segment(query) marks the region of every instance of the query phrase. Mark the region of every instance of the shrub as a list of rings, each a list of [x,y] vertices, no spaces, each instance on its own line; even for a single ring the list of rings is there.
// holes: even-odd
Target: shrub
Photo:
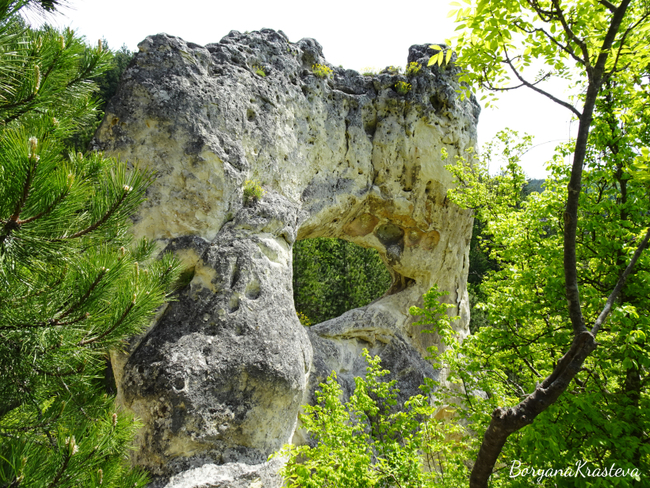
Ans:
[[[423,394],[412,397],[404,404],[404,411],[395,411],[397,393],[396,381],[385,382],[382,378],[390,372],[381,368],[379,357],[373,357],[364,349],[363,355],[368,364],[366,378],[355,378],[356,390],[345,405],[340,400],[342,392],[334,371],[316,394],[317,406],[303,406],[305,414],[300,417],[303,427],[317,443],[314,447],[286,445],[278,454],[290,458],[281,472],[290,488],[305,487],[309,488],[406,487],[432,488],[436,486],[454,486],[467,474],[460,457],[464,454],[465,443],[450,440],[457,439],[462,427],[434,419],[436,409]]]
[[[312,70],[315,75],[320,78],[330,78],[332,75],[332,69],[324,65],[318,64],[316,64],[312,66]]]
[[[375,68],[369,67],[364,67],[366,68],[362,68],[361,73],[365,76],[373,76],[377,74],[377,70]]]
[[[288,482],[288,487],[353,487],[390,486],[396,481],[402,486],[418,486],[425,473],[419,468],[420,460],[418,453],[423,435],[419,416],[429,417],[434,411],[424,396],[413,397],[408,403],[406,412],[390,413],[391,408],[396,404],[397,389],[394,381],[385,382],[380,379],[389,372],[381,369],[379,357],[372,358],[365,349],[363,353],[368,365],[366,378],[355,378],[356,390],[348,402],[344,404],[339,400],[342,392],[334,371],[316,393],[317,406],[303,406],[306,414],[301,416],[302,425],[318,443],[315,447],[304,446],[285,446],[279,454],[288,456],[289,460],[281,472]]]
[[[301,324],[302,325],[308,327],[312,325],[314,325],[313,324],[309,317],[305,314],[299,311],[296,313]]]
[[[401,95],[406,95],[411,90],[412,86],[412,85],[406,82],[402,81],[398,81],[395,86],[396,91]]]
[[[406,67],[405,74],[410,77],[410,76],[414,76],[418,74],[421,71],[422,65],[416,62],[410,62]]]
[[[244,204],[247,205],[250,203],[255,203],[260,200],[263,196],[265,192],[257,181],[251,180],[247,180],[244,185],[244,190],[243,194],[244,198]]]
[[[383,71],[383,73],[387,73],[389,74],[396,75],[401,73],[401,67],[391,66],[387,66]]]
[[[264,77],[266,76],[266,72],[264,68],[258,65],[253,65],[252,68],[254,72],[258,75],[262,77]]]

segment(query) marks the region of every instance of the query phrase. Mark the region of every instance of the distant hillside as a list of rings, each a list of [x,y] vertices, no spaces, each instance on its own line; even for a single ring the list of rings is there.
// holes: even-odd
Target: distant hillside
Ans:
[[[543,190],[542,186],[545,180],[543,179],[530,179],[527,183],[523,190],[524,190],[525,195],[535,192],[541,193]]]

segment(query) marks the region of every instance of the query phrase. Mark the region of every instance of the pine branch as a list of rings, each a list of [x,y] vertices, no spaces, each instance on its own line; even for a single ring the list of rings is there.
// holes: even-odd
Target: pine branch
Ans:
[[[22,100],[10,104],[0,105],[0,109],[7,110],[18,107],[22,107],[20,110],[9,117],[4,122],[7,124],[18,118],[34,108],[34,100],[39,92],[32,92],[29,96]],[[50,64],[41,81],[41,86],[44,86],[58,62],[61,55],[62,51],[57,51],[57,54]]]
[[[75,305],[72,306],[57,319],[57,323],[61,319],[66,317],[79,308],[85,303],[90,296],[93,291],[97,286],[106,274],[108,269],[102,268],[100,272],[96,278],[86,292],[78,301]]]
[[[66,198],[69,192],[69,187],[47,208],[38,214],[24,220],[17,220],[17,224],[21,226],[25,224],[30,223],[41,218],[49,213],[59,204]]]
[[[7,237],[14,231],[19,229],[20,225],[18,222],[20,214],[29,195],[33,178],[40,158],[35,154],[37,141],[33,137],[29,139],[30,152],[29,159],[30,163],[20,199],[16,203],[14,211],[4,226],[4,235],[0,236],[0,245],[3,244]]]
[[[24,323],[15,325],[6,325],[0,326],[0,330],[14,330],[31,329],[44,328],[65,326],[74,324],[82,321],[90,317],[89,312],[74,319],[64,322],[59,322],[58,320],[52,319],[34,324],[28,324]]]
[[[110,328],[100,335],[90,339],[85,339],[81,340],[78,344],[80,346],[84,346],[98,341],[102,339],[115,330],[122,323],[129,313],[133,308],[135,304],[133,300],[125,310],[122,315],[116,323]]]
[[[82,373],[86,365],[84,364],[78,367],[78,368],[61,373],[62,372],[56,372],[56,373],[43,370],[33,365],[33,370],[45,376],[59,377],[63,377],[70,376],[77,374]]]
[[[106,214],[99,220],[87,228],[74,234],[71,236],[63,236],[58,239],[60,240],[69,239],[73,239],[81,237],[97,229],[104,223],[115,213],[125,200],[127,196],[130,192],[130,189],[125,188],[122,196]]]
[[[71,456],[72,455],[67,452],[66,451],[64,461],[61,467],[58,471],[53,481],[49,484],[47,488],[53,488],[58,485],[61,478],[68,466]]]

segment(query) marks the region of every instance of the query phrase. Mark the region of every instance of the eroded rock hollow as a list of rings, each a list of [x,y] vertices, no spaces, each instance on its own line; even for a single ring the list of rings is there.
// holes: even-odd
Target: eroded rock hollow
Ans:
[[[313,391],[334,369],[348,390],[354,376],[364,374],[363,347],[380,356],[406,396],[415,393],[424,376],[437,375],[425,358],[438,339],[415,328],[408,311],[434,283],[447,292],[461,319],[458,330],[465,334],[468,318],[466,283],[472,215],[447,201],[446,193],[452,182],[440,154],[445,147],[451,160],[475,144],[479,107],[473,99],[460,99],[455,66],[427,68],[428,45],[410,47],[408,61],[420,63],[421,71],[410,77],[388,72],[371,77],[328,65],[318,42],[308,38],[291,44],[282,33],[266,29],[248,34],[233,31],[218,43],[201,46],[164,34],[148,37],[123,77],[117,96],[111,102],[95,140],[95,148],[156,170],[156,180],[136,218],[134,233],[157,241],[160,248],[174,251],[194,273],[190,283],[143,336],[133,340],[127,353],[112,355],[120,402],[144,421],[133,460],[158,476],[155,486],[278,486],[277,465],[266,463],[267,457],[284,443],[302,441],[296,423],[300,405],[313,400]],[[394,280],[387,295],[369,305],[307,329],[299,324],[292,298],[292,247],[297,238],[339,237],[378,250]],[[243,193],[246,180],[257,180],[266,191],[260,201],[246,200]],[[331,67],[331,76],[318,77],[314,65]],[[399,81],[410,84],[409,90],[397,90]]]

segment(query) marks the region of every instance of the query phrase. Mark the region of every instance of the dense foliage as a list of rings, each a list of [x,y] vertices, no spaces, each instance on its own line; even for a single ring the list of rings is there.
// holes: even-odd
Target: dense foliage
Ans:
[[[520,436],[522,430],[567,400],[566,394],[586,380],[581,374],[608,341],[613,330],[620,353],[626,355],[630,338],[616,326],[636,277],[643,274],[644,250],[650,238],[644,211],[635,216],[626,206],[628,191],[635,186],[642,188],[650,178],[642,138],[622,136],[636,132],[624,127],[632,116],[647,113],[650,11],[646,1],[626,0],[616,3],[605,1],[524,1],[492,2],[468,0],[455,11],[461,33],[455,43],[456,62],[462,66],[461,81],[496,92],[525,86],[570,111],[578,120],[577,138],[564,149],[571,165],[553,164],[553,170],[558,186],[548,185],[546,201],[557,196],[546,215],[540,206],[519,226],[509,218],[511,214],[525,216],[512,202],[511,213],[496,215],[494,237],[505,227],[509,234],[495,248],[501,256],[497,275],[504,277],[504,292],[499,295],[502,314],[494,317],[495,325],[504,328],[503,336],[526,337],[507,352],[521,356],[524,366],[536,377],[535,384],[526,384],[515,401],[495,404],[470,476],[470,487],[488,487],[502,451],[512,448],[507,438]],[[549,91],[543,82],[554,77],[570,79],[578,95],[567,100]],[[487,208],[501,198],[470,179],[469,197],[485,197]],[[437,46],[439,53],[431,60],[442,66],[451,60],[449,47]],[[544,323],[550,332],[528,336],[519,330],[538,329]],[[506,377],[517,385],[519,370],[507,370]],[[602,451],[597,461],[605,464],[615,459]],[[628,327],[643,327],[643,321],[633,317]],[[531,362],[532,354],[542,354],[541,365]],[[599,223],[609,221],[612,230],[600,230]],[[531,232],[548,233],[539,243]],[[641,368],[629,381],[645,374]],[[612,208],[601,207],[608,202],[618,203]],[[533,199],[523,210],[539,202]],[[459,176],[463,181],[471,171]]]
[[[463,479],[458,477],[459,470],[446,470],[450,458],[459,459],[464,444],[448,442],[460,429],[435,419],[436,409],[426,396],[418,395],[409,399],[399,411],[394,409],[398,392],[395,381],[386,382],[381,379],[390,372],[380,368],[379,356],[372,358],[364,349],[364,356],[368,364],[366,378],[355,378],[356,388],[351,398],[345,404],[341,400],[342,391],[333,372],[317,393],[317,405],[304,407],[305,413],[301,418],[303,428],[310,434],[313,445],[285,446],[280,454],[289,458],[282,472],[291,487],[312,487],[351,488],[374,487],[380,488],[399,487],[421,488],[439,486],[456,487]]]
[[[558,157],[549,165],[552,175],[542,192],[524,196],[524,176],[516,163],[517,145],[508,134],[501,139],[507,163],[502,174],[493,178],[478,164],[459,164],[452,167],[462,189],[451,196],[458,205],[475,208],[488,242],[482,247],[490,256],[483,264],[489,274],[473,297],[475,308],[483,308],[483,317],[474,334],[460,344],[450,328],[437,327],[448,349],[440,359],[450,368],[450,379],[458,383],[446,392],[450,401],[458,397],[460,419],[478,436],[466,455],[472,472],[465,473],[471,487],[504,486],[529,486],[533,481],[550,486],[643,486],[649,474],[648,405],[648,278],[649,204],[650,182],[647,122],[650,118],[648,90],[650,7],[641,0],[538,1],[518,0],[495,2],[466,0],[455,12],[461,33],[454,46],[432,46],[438,53],[429,62],[443,69],[453,60],[463,68],[459,77],[467,90],[476,85],[494,93],[524,86],[569,110],[578,120],[577,139],[558,150]],[[570,80],[578,95],[567,100],[548,91],[543,82],[554,77]],[[439,399],[447,385],[439,385]]]
[[[304,405],[304,414],[300,416],[301,426],[309,435],[310,443],[302,446],[287,445],[277,454],[287,456],[288,461],[282,472],[291,487],[332,487],[341,488],[374,487],[455,488],[462,485],[468,474],[466,463],[468,446],[475,441],[461,424],[447,420],[453,413],[448,396],[435,393],[436,400],[432,401],[432,394],[440,385],[430,382],[423,386],[423,394],[412,397],[402,405],[397,404],[398,387],[395,380],[386,382],[383,378],[390,372],[381,368],[379,357],[371,357],[365,349],[363,354],[368,364],[366,378],[355,377],[355,391],[347,402],[342,401],[342,391],[333,372],[316,394],[316,406]],[[412,307],[411,313],[422,318],[416,325],[429,325],[431,329],[424,332],[435,332],[447,338],[452,336],[451,324],[459,318],[448,315],[447,310],[455,307],[440,301],[443,294],[434,287],[424,297],[424,308]],[[432,358],[436,367],[445,367],[440,361]]]
[[[486,396],[476,395],[462,399],[459,415],[479,431],[485,430],[495,407],[517,405],[556,366],[563,345],[570,341],[572,332],[565,305],[562,275],[562,222],[559,218],[565,201],[568,170],[562,158],[569,149],[561,147],[543,191],[521,200],[523,181],[515,167],[499,184],[503,190],[511,189],[509,200],[498,200],[485,184],[488,176],[471,184],[471,190],[456,196],[460,203],[477,208],[478,217],[484,221],[498,269],[489,273],[480,287],[483,299],[481,303],[488,324],[459,345],[453,338],[447,342],[450,348],[440,360],[450,365],[452,376],[466,391],[482,391]],[[617,306],[599,335],[599,346],[586,361],[566,393],[531,425],[510,438],[500,460],[506,472],[493,475],[493,486],[529,486],[531,476],[509,477],[525,470],[561,469],[586,463],[584,470],[606,469],[614,466],[632,474],[615,480],[619,486],[636,486],[635,482],[650,475],[650,447],[648,438],[650,402],[648,384],[650,351],[646,340],[650,331],[647,302],[650,291],[650,259],[643,255],[626,285]],[[602,292],[613,287],[642,233],[650,224],[647,185],[626,176],[623,160],[613,160],[610,148],[598,148],[596,138],[584,176],[578,246],[580,284],[587,317],[595,320],[602,306]],[[550,476],[541,480],[541,486],[581,486],[579,481]],[[646,128],[636,123],[632,134],[621,135],[620,142],[628,148]],[[612,486],[613,478],[590,480],[592,486]]]
[[[65,141],[68,146],[76,151],[86,152],[93,137],[96,129],[104,115],[106,107],[111,98],[116,94],[122,74],[133,57],[133,53],[129,51],[127,47],[123,45],[118,51],[110,51],[107,42],[102,40],[100,42],[103,51],[109,52],[104,70],[97,74],[93,81],[96,83],[97,88],[94,94],[96,108],[93,122],[83,127],[76,131]],[[87,46],[86,49],[93,49]]]
[[[290,458],[282,473],[290,482],[289,487],[358,487],[423,486],[425,475],[421,467],[420,451],[426,438],[427,426],[418,421],[429,416],[434,412],[424,396],[413,397],[405,406],[405,410],[391,414],[391,408],[395,405],[398,391],[395,387],[395,381],[385,382],[380,379],[389,372],[380,368],[379,357],[372,358],[365,349],[364,356],[368,364],[366,378],[355,378],[356,388],[350,400],[343,405],[341,399],[342,391],[333,372],[316,394],[317,405],[304,407],[305,414],[301,416],[303,428],[310,433],[316,445],[288,446],[281,453]]]
[[[143,199],[151,174],[97,154],[70,153],[67,144],[73,134],[91,130],[97,119],[94,82],[110,65],[111,54],[100,45],[90,49],[70,30],[59,32],[48,27],[36,30],[28,28],[16,14],[27,2],[3,1],[0,10],[0,200],[0,487],[144,486],[146,476],[125,466],[125,458],[136,424],[115,409],[113,399],[104,393],[102,382],[109,347],[120,347],[125,338],[141,330],[165,299],[177,275],[177,264],[169,257],[151,262],[154,245],[144,242],[132,243],[128,231],[129,217]],[[40,2],[54,7],[56,2]]]
[[[391,283],[391,277],[376,250],[362,248],[352,243],[340,239],[326,238],[299,240],[294,246],[293,275],[294,303],[297,311],[307,317],[311,323],[318,323],[338,316],[349,310],[366,305],[383,295],[388,289]]]

